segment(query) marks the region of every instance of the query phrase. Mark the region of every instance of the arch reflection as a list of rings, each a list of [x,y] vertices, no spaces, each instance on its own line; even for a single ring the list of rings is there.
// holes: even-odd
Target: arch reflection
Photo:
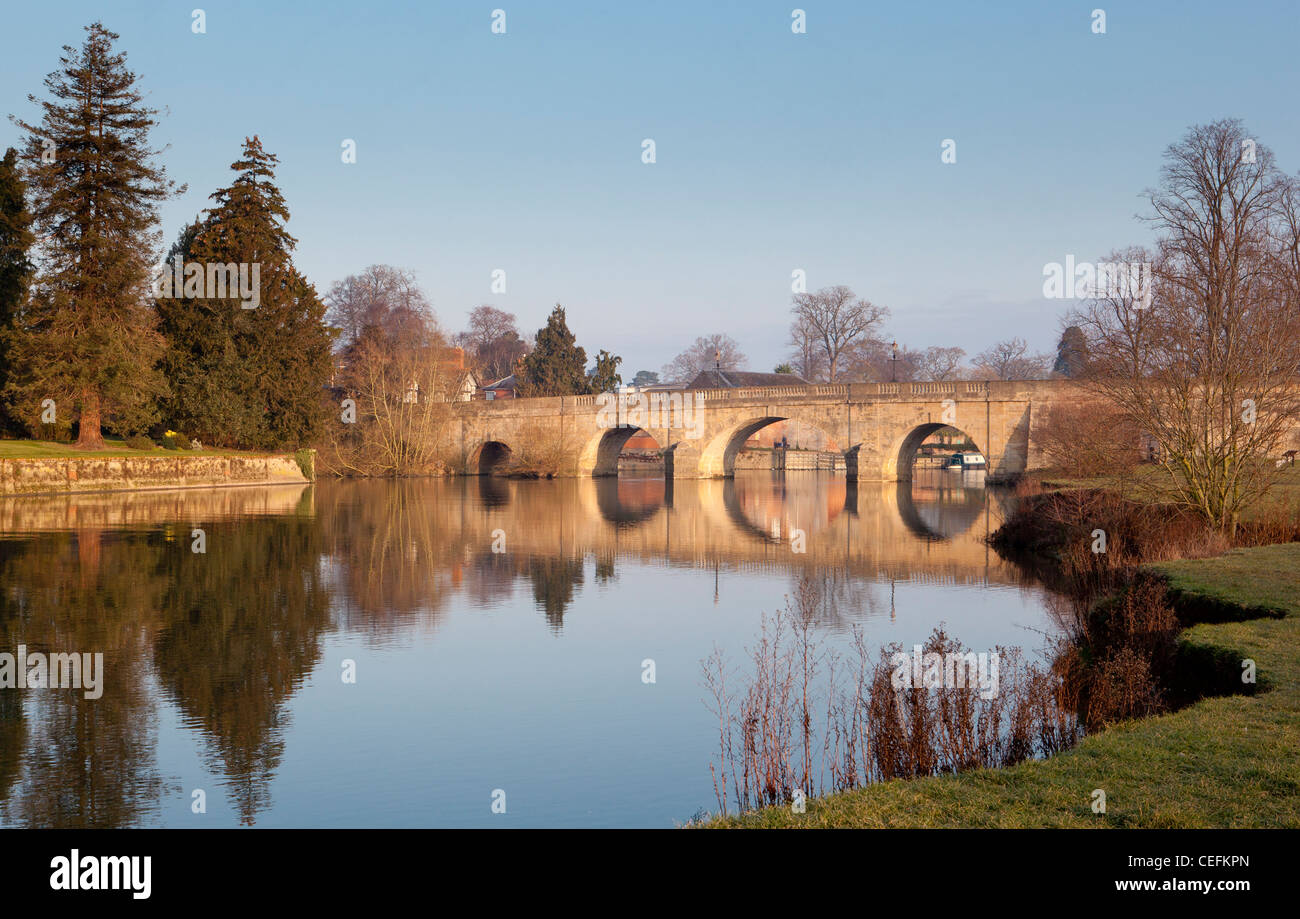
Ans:
[[[949,473],[942,470],[918,471],[911,480],[897,482],[897,502],[901,519],[908,530],[920,539],[937,542],[947,541],[967,532],[984,516],[989,498],[983,483],[983,474],[961,473]]]
[[[665,480],[661,478],[640,477],[636,478],[614,477],[603,477],[594,482],[598,507],[601,515],[605,520],[619,527],[633,527],[651,518],[665,505]]]
[[[844,510],[847,496],[847,481],[844,477],[813,473],[752,472],[724,480],[723,499],[728,517],[741,529],[762,538],[779,542],[797,530],[809,535],[825,531]]]

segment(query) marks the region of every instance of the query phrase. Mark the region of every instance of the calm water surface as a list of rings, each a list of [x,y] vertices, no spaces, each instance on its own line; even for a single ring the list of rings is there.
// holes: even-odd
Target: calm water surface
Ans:
[[[106,673],[102,698],[91,701],[75,690],[0,689],[0,824],[12,826],[272,826],[311,827],[670,826],[716,804],[709,772],[718,726],[703,701],[700,662],[717,644],[739,667],[761,624],[806,573],[825,589],[818,627],[827,646],[847,643],[856,624],[872,645],[922,643],[938,623],[975,651],[1005,645],[1036,649],[1049,626],[1042,590],[984,544],[1010,500],[969,474],[933,471],[909,485],[860,483],[817,473],[740,473],[734,481],[676,482],[653,478],[544,481],[483,479],[325,482],[304,486],[0,500],[0,651],[103,652]],[[506,791],[506,814],[490,812],[493,790]],[[191,811],[196,788],[206,793],[206,814]],[[192,552],[194,529],[204,530],[206,552]],[[656,682],[641,681],[646,659],[654,660]],[[355,665],[355,684],[342,679],[348,661]]]

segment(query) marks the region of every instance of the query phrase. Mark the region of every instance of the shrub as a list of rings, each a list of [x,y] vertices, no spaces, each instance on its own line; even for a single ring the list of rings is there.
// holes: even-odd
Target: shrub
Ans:
[[[126,447],[133,450],[152,451],[156,445],[150,438],[142,434],[137,434],[126,438],[125,443]]]
[[[1058,673],[1024,662],[1018,649],[996,647],[1000,673],[997,689],[989,695],[961,682],[940,687],[895,685],[898,655],[908,653],[897,643],[872,652],[862,631],[855,629],[853,650],[845,655],[821,647],[813,630],[824,599],[819,587],[804,577],[784,610],[762,620],[762,631],[750,652],[752,673],[737,687],[719,648],[702,663],[707,704],[718,720],[718,746],[711,768],[719,809],[726,815],[730,799],[741,810],[790,802],[798,790],[807,796],[845,790],[876,782],[1008,765],[1071,747],[1081,736],[1073,692]],[[1114,662],[1102,687],[1108,711],[1143,712],[1156,704],[1142,680],[1141,663],[1132,668],[1127,657]],[[975,654],[937,627],[923,648],[947,660]],[[1143,624],[1124,621],[1125,630],[1139,630]]]
[[[1034,433],[1049,463],[1055,469],[1086,477],[1128,473],[1141,461],[1141,434],[1121,408],[1099,401],[1089,401],[1076,404],[1052,404]]]
[[[177,450],[190,449],[191,443],[188,437],[182,433],[178,432],[168,431],[164,437],[164,445],[169,449]]]

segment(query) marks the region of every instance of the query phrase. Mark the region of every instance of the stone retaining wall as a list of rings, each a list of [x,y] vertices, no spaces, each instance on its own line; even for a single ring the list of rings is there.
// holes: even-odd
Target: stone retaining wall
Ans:
[[[0,459],[0,496],[220,486],[301,483],[308,481],[292,455],[244,456],[234,455],[203,455],[108,457],[77,457]]]

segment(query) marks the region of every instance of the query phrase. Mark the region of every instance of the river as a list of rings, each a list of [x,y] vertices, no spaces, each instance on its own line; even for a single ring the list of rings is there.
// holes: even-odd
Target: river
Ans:
[[[908,484],[854,483],[828,473],[741,472],[732,480],[665,482],[661,477],[541,481],[492,478],[320,481],[316,485],[0,499],[0,652],[103,654],[101,696],[73,688],[0,688],[0,826],[346,827],[668,827],[717,806],[708,766],[717,746],[717,721],[705,705],[700,662],[717,646],[741,666],[762,622],[806,575],[822,587],[817,633],[832,648],[860,628],[871,645],[922,643],[938,623],[975,651],[1002,645],[1037,649],[1050,626],[1043,589],[984,544],[1013,499],[983,486],[980,474],[934,470]]]

